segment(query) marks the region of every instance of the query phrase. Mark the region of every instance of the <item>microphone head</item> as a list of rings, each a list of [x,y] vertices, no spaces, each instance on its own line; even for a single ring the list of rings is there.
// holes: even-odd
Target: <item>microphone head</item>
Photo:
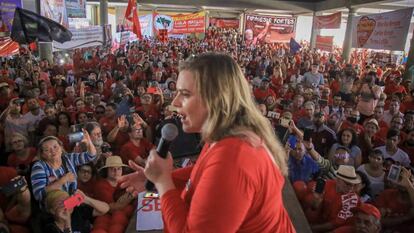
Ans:
[[[168,123],[164,125],[161,130],[161,137],[165,140],[169,141],[173,141],[178,135],[178,130],[177,126],[171,123]]]

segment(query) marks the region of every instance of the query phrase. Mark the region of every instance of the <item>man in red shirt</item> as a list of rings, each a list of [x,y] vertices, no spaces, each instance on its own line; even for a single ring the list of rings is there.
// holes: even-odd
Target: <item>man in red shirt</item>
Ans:
[[[373,204],[362,203],[361,205],[353,209],[353,211],[355,214],[355,221],[353,225],[341,227],[335,230],[334,233],[355,233],[353,232],[362,233],[381,233],[381,213]]]
[[[255,92],[254,90],[254,95],[257,101],[261,102],[265,100],[266,97],[270,95],[274,97],[276,100],[276,95],[274,92],[270,87],[269,89],[270,81],[268,78],[266,78],[262,79],[262,80],[259,88],[256,88]]]
[[[145,167],[145,163],[150,151],[154,146],[149,141],[144,138],[144,129],[141,124],[134,124],[128,128],[129,141],[121,147],[120,153],[121,157],[124,162],[128,162],[129,159],[140,165]]]
[[[358,136],[359,135],[362,133],[363,133],[364,129],[362,125],[358,124],[358,121],[360,117],[360,114],[358,110],[354,109],[350,114],[350,115],[342,124],[339,130],[339,131],[345,129],[351,128],[355,130]]]
[[[353,215],[352,210],[354,208],[360,203],[360,197],[355,192],[357,185],[360,184],[361,180],[357,175],[354,167],[345,165],[340,165],[336,173],[336,179],[326,181],[324,191],[320,194],[314,192],[314,197],[312,205],[313,209],[321,209],[321,214],[320,223],[312,225],[311,227],[314,232],[325,232],[333,230],[348,223]]]

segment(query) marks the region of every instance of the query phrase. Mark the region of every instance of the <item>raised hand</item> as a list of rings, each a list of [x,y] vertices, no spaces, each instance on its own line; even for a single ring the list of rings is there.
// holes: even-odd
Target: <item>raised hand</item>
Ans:
[[[133,173],[126,175],[122,176],[118,179],[118,183],[119,183],[121,188],[126,188],[126,191],[130,193],[134,196],[137,196],[140,192],[145,191],[145,183],[147,179],[146,178],[144,172],[144,168],[139,166],[134,162],[130,160],[128,161],[129,165],[134,171]]]

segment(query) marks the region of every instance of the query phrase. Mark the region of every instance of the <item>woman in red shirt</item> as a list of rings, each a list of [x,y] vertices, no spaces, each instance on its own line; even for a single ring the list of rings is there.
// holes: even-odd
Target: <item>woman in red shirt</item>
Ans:
[[[10,154],[7,161],[7,165],[16,168],[22,165],[27,166],[27,168],[34,159],[35,159],[36,155],[36,148],[27,146],[29,145],[28,140],[24,135],[15,132],[11,136],[10,142],[11,144],[11,148],[13,149],[13,153]]]
[[[154,183],[161,197],[161,203],[165,229],[168,232],[214,232],[218,233],[243,232],[255,233],[270,232],[280,232],[289,233],[295,230],[283,205],[281,190],[285,181],[283,175],[287,174],[286,154],[280,143],[276,139],[269,122],[259,111],[251,96],[248,84],[244,77],[240,68],[232,58],[226,55],[207,53],[182,63],[177,83],[177,95],[172,103],[180,113],[184,132],[189,133],[201,132],[205,145],[195,166],[173,172],[172,158],[162,159],[153,149],[146,164],[145,176]],[[136,172],[120,179],[122,187],[129,186],[128,191],[142,191],[142,169],[130,162]],[[186,181],[185,189],[179,189],[183,184],[177,180]]]

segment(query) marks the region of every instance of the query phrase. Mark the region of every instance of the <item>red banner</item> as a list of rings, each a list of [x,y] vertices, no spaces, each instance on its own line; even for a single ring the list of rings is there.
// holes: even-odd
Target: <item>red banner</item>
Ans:
[[[333,48],[333,36],[323,36],[317,35],[316,40],[316,48],[325,51],[332,52]]]
[[[154,29],[158,32],[159,29],[167,29],[169,34],[180,34],[201,33],[205,33],[205,12],[197,12],[199,13],[188,14],[168,15],[154,14]]]
[[[332,15],[318,16],[314,17],[314,22],[317,29],[336,29],[340,28],[341,20],[342,16],[342,12],[337,12],[339,13],[330,14]]]
[[[238,29],[239,27],[239,20],[237,19],[233,19],[215,18],[210,18],[210,25],[213,26],[220,28],[231,28]]]
[[[286,17],[268,16],[247,14],[245,20],[245,27],[244,38],[247,44],[255,44],[259,42],[263,41],[267,43],[284,42],[289,42],[291,38],[295,38],[296,17]]]

